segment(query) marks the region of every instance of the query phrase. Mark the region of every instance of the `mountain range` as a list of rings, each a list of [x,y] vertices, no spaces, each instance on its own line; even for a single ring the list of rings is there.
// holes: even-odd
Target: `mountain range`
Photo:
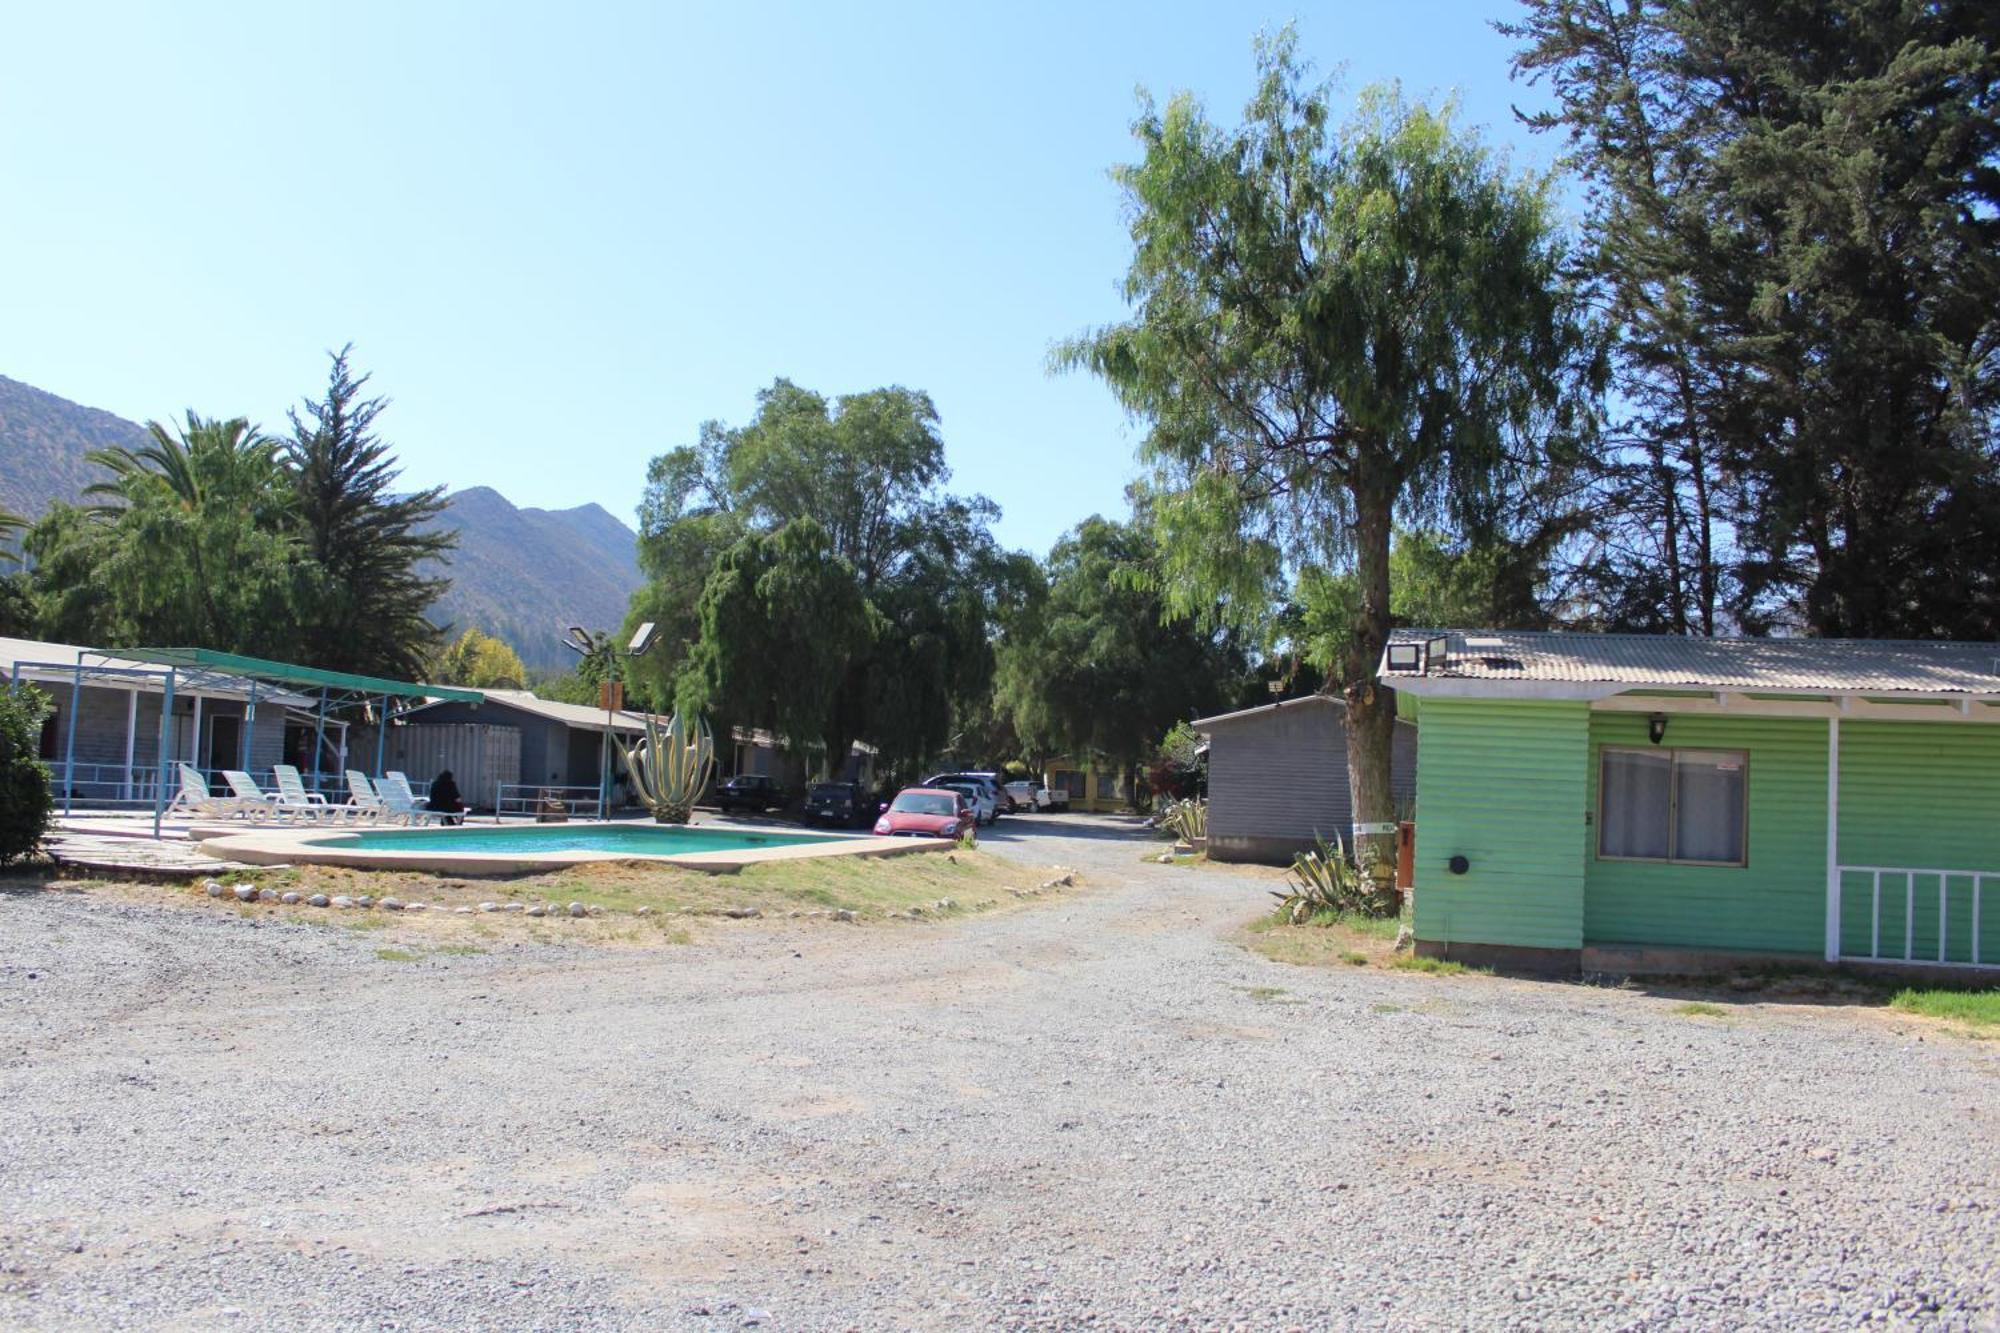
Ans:
[[[438,524],[458,532],[460,542],[445,571],[452,585],[432,608],[432,619],[456,632],[473,626],[508,641],[530,668],[564,668],[573,661],[557,640],[566,625],[616,629],[624,620],[631,594],[641,585],[634,531],[598,504],[555,510],[517,507],[491,487],[475,486],[449,494]],[[150,438],[141,426],[100,409],[87,407],[0,375],[0,505],[33,520],[55,501],[75,501],[102,472],[84,457],[92,449],[119,445],[138,446]]]

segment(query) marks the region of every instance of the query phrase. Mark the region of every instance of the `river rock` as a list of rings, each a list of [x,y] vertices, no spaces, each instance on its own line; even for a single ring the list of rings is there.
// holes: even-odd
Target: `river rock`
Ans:
[[[835,909],[832,914],[834,920],[842,922],[858,922],[858,914],[850,909]]]
[[[379,904],[383,909],[393,911],[400,911],[404,909],[404,902],[392,896],[382,898]]]
[[[221,898],[225,891],[223,885],[218,881],[209,879],[204,886],[206,894],[212,898]]]
[[[567,911],[568,915],[573,918],[581,918],[587,916],[587,911],[584,905],[579,902],[571,902],[568,906]]]
[[[345,895],[336,895],[331,900],[331,906],[343,909],[356,907],[355,899]]]
[[[760,918],[762,914],[760,909],[753,907],[736,906],[724,909],[724,916],[736,919],[745,919]]]
[[[478,904],[478,910],[483,913],[491,913],[499,910],[499,905],[491,901],[483,901]]]
[[[235,898],[240,902],[247,903],[257,901],[259,891],[254,885],[238,884],[233,889]]]
[[[422,912],[428,910],[428,903],[421,901],[413,901],[406,905],[405,910],[411,912]]]
[[[375,907],[375,899],[370,895],[364,895],[358,897],[356,901],[358,906],[365,909]]]
[[[509,902],[501,905],[502,912],[516,913],[526,911],[526,905],[518,902]]]
[[[287,905],[297,905],[301,900],[301,895],[294,891],[286,891],[280,897],[281,902]]]
[[[329,907],[330,903],[329,897],[322,893],[317,893],[310,896],[307,900],[308,905],[321,908]]]
[[[548,910],[546,906],[542,904],[535,904],[525,908],[525,914],[530,917],[534,917],[538,918],[546,916]]]

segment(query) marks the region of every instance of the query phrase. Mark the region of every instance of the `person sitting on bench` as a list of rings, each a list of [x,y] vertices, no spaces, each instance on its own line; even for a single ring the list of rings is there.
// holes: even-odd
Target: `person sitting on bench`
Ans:
[[[462,824],[466,808],[451,770],[443,770],[431,782],[425,808],[445,816],[442,822],[449,825]]]

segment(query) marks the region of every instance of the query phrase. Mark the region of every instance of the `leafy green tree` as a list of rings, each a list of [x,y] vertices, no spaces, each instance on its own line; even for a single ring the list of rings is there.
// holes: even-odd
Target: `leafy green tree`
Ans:
[[[1985,0],[1883,5],[1856,0],[1529,0],[1524,20],[1500,29],[1521,42],[1515,70],[1549,85],[1557,107],[1530,123],[1562,134],[1591,191],[1587,256],[1618,334],[1616,464],[1607,489],[1606,551],[1597,573],[1606,621],[1685,632],[1792,627],[1828,635],[1991,638],[2000,633],[2000,457],[1995,428],[2000,379],[2000,11]]]
[[[477,688],[526,688],[528,673],[518,654],[505,642],[474,628],[467,630],[443,650],[428,678],[438,683]]]
[[[33,596],[31,579],[24,572],[14,571],[0,576],[0,636],[32,638],[39,634],[39,621]]]
[[[1047,561],[1047,596],[1029,609],[1003,643],[998,670],[997,702],[1009,717],[1027,755],[1040,760],[1058,753],[1100,756],[1123,768],[1149,758],[1160,736],[1177,721],[1212,713],[1233,700],[1248,669],[1243,654],[1226,628],[1203,629],[1189,618],[1172,618],[1155,574],[1160,557],[1149,528],[1092,516],[1058,542]]]
[[[1220,128],[1187,96],[1144,109],[1135,129],[1142,160],[1116,170],[1131,212],[1134,258],[1124,287],[1135,317],[1057,349],[1057,364],[1094,370],[1149,427],[1141,455],[1151,465],[1167,602],[1173,612],[1243,621],[1266,617],[1273,580],[1284,568],[1352,569],[1359,605],[1334,674],[1348,705],[1350,779],[1358,824],[1387,826],[1395,817],[1388,783],[1394,700],[1372,680],[1391,625],[1390,535],[1395,525],[1471,527],[1492,513],[1495,497],[1526,486],[1588,428],[1593,349],[1578,295],[1567,281],[1549,181],[1515,174],[1443,114],[1407,104],[1391,89],[1365,92],[1356,118],[1336,132],[1332,90],[1305,84],[1290,31],[1259,45],[1260,81],[1239,128]],[[1363,851],[1385,863],[1388,837],[1371,833]]]
[[[389,401],[363,395],[370,376],[354,374],[350,364],[351,344],[333,353],[325,396],[290,413],[291,437],[283,446],[293,494],[292,507],[301,542],[320,573],[320,590],[300,611],[299,658],[327,669],[414,679],[439,646],[440,632],[427,613],[449,582],[425,571],[431,563],[444,560],[456,543],[455,535],[431,526],[446,507],[441,487],[400,495],[394,488],[399,473],[387,444],[374,432],[376,423]]]
[[[41,727],[49,711],[46,698],[32,686],[9,688],[0,684],[0,867],[33,854],[45,833],[53,808],[50,769],[38,759]]]
[[[263,656],[296,656],[299,610],[319,592],[319,578],[294,533],[290,490],[284,483],[277,446],[243,419],[205,419],[190,410],[178,432],[149,421],[150,443],[135,449],[120,447],[93,451],[88,457],[111,474],[85,492],[100,502],[88,524],[64,514],[31,533],[31,548],[50,557],[49,590],[60,598],[78,579],[104,588],[104,640],[112,643],[187,644]]]
[[[771,533],[746,536],[721,557],[704,590],[701,603],[702,635],[682,679],[677,709],[685,715],[703,714],[731,724],[767,726],[798,748],[819,740],[831,762],[838,764],[858,735],[858,721],[844,692],[850,663],[869,654],[879,622],[850,565],[834,551],[830,538],[815,520],[804,517]]]
[[[694,679],[711,715],[761,723],[774,707],[770,679],[755,658],[714,637],[735,632],[712,618],[709,604],[716,574],[734,571],[733,598],[758,604],[758,633],[780,633],[771,616],[790,609],[805,617],[798,634],[810,633],[822,612],[838,624],[848,612],[845,601],[827,608],[755,594],[744,561],[777,558],[765,539],[805,522],[857,590],[867,610],[867,633],[855,628],[840,659],[816,658],[829,680],[774,685],[802,693],[798,716],[815,720],[812,730],[787,735],[794,745],[822,739],[833,763],[857,737],[875,742],[890,768],[908,767],[945,748],[986,707],[993,668],[992,639],[1025,585],[1020,558],[999,550],[990,530],[998,510],[983,498],[950,495],[936,410],[926,394],[894,387],[830,399],[782,379],[760,394],[755,417],[744,427],[704,423],[698,442],[654,459],[641,509],[641,560],[649,582],[634,598],[627,628],[649,619],[659,626],[661,648],[635,666],[633,679],[657,702]]]

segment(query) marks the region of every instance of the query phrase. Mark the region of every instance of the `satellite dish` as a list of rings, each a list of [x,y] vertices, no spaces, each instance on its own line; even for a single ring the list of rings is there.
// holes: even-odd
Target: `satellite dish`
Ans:
[[[628,645],[628,654],[634,656],[643,654],[651,647],[654,639],[656,626],[654,622],[645,622],[640,625]]]

